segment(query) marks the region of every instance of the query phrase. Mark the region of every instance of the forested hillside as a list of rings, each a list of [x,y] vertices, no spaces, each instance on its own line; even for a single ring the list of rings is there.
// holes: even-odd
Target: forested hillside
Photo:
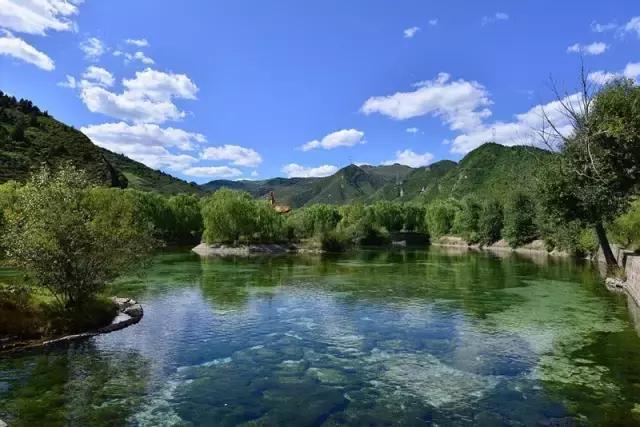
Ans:
[[[62,164],[69,162],[86,171],[90,179],[95,183],[116,187],[126,187],[172,194],[201,191],[198,187],[150,168],[140,163],[96,146],[81,132],[56,120],[46,112],[41,110],[30,101],[7,96],[0,90],[0,183],[10,180],[23,181],[34,171],[45,165],[55,168]]]
[[[235,181],[217,180],[204,185],[207,190],[213,191],[223,187],[247,191],[255,197],[265,197],[270,191],[274,191],[279,201],[297,207],[318,203],[343,204],[355,202],[370,203],[380,200],[399,201],[428,201],[450,197],[461,198],[470,194],[502,200],[519,191],[528,192],[535,185],[535,173],[545,158],[553,154],[540,149],[529,147],[506,147],[498,144],[488,143],[471,152],[458,163],[448,160],[440,161],[426,167],[416,168],[400,165],[380,166],[360,165],[350,165],[340,170],[336,174],[322,178],[278,178],[261,181]]]

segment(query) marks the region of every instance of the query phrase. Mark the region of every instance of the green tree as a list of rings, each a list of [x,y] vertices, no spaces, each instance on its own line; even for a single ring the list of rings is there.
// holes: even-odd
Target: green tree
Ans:
[[[479,222],[481,210],[481,206],[475,198],[471,196],[464,198],[460,204],[460,208],[456,211],[452,228],[454,234],[458,235],[470,243],[477,243],[479,240]]]
[[[460,208],[457,201],[450,199],[445,200],[436,200],[427,206],[425,220],[428,229],[431,236],[436,237],[446,235],[452,231],[454,220],[457,212]]]
[[[14,205],[7,212],[6,228],[3,239],[8,259],[17,266],[25,269],[37,285],[47,289],[67,308],[79,305],[93,298],[108,282],[145,259],[152,249],[154,244],[150,231],[137,222],[137,213],[116,199],[103,203],[96,204],[90,193],[88,181],[85,174],[71,166],[65,166],[54,174],[45,168],[32,177],[18,192]]]
[[[200,203],[200,198],[194,195],[178,195],[170,197],[167,201],[168,208],[172,218],[171,237],[175,240],[183,240],[200,239],[203,231],[203,222]]]
[[[490,200],[483,203],[480,212],[478,223],[479,242],[483,244],[491,244],[501,239],[504,220],[503,206],[498,200]]]
[[[256,204],[248,192],[235,191],[224,188],[217,191],[207,198],[203,200],[202,209],[202,213],[204,228],[203,238],[205,242],[209,244],[216,243],[230,243],[249,242],[253,237],[255,230],[255,224]]]
[[[590,92],[583,74],[583,86],[577,103],[563,100],[560,104],[566,117],[570,118],[574,131],[568,136],[556,129],[553,121],[547,118],[547,122],[552,132],[542,135],[549,146],[556,147],[560,155],[544,168],[540,181],[539,192],[548,215],[557,222],[579,221],[595,230],[600,245],[610,269],[618,266],[610,246],[604,224],[613,220],[627,209],[631,195],[637,192],[640,179],[640,88],[631,80],[618,80],[606,86],[593,96]],[[554,138],[547,137],[550,133]]]
[[[636,199],[625,213],[615,219],[610,225],[610,230],[615,242],[626,248],[636,250],[640,248],[640,199]]]
[[[504,216],[504,225],[503,236],[512,247],[517,247],[535,240],[538,236],[538,232],[536,224],[536,206],[532,198],[522,193],[516,193],[508,202],[505,207]]]
[[[379,201],[371,205],[373,215],[373,219],[378,226],[382,227],[391,232],[396,232],[402,230],[404,226],[404,215],[403,206],[399,203],[388,201]]]

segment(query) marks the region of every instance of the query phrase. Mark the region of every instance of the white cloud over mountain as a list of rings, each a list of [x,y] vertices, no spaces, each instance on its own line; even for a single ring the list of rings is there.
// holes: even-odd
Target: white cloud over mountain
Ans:
[[[242,171],[236,168],[232,168],[227,166],[209,166],[207,167],[195,167],[189,168],[183,171],[184,175],[203,178],[236,178],[242,175]]]
[[[331,175],[338,171],[338,169],[336,166],[327,164],[315,167],[306,167],[295,163],[291,163],[284,166],[281,170],[288,178],[295,177],[323,177]]]
[[[461,79],[453,81],[448,73],[441,73],[434,79],[421,82],[416,85],[417,89],[409,92],[398,92],[392,95],[372,97],[365,101],[360,110],[365,114],[379,113],[397,120],[402,120],[420,116],[429,115],[442,119],[453,130],[463,130],[477,128],[484,119],[490,116],[491,112],[488,108],[491,104],[488,91],[480,83],[473,81],[466,81]]]
[[[236,166],[254,167],[260,165],[262,162],[262,158],[259,153],[252,149],[236,145],[222,145],[224,146],[208,147],[202,151],[201,158],[205,160],[213,160],[218,161],[222,160],[229,161]]]
[[[413,151],[409,149],[402,150],[396,151],[394,159],[383,162],[384,165],[400,164],[416,168],[426,166],[433,162],[434,155],[427,152],[420,154]]]
[[[360,144],[366,143],[364,132],[354,129],[344,129],[328,134],[320,140],[315,140],[308,142],[301,147],[302,151],[307,151],[318,148],[322,148],[328,150],[340,147],[351,147]]]

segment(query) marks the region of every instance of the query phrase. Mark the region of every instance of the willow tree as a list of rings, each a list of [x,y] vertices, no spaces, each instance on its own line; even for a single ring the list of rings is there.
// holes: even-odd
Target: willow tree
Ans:
[[[594,228],[608,266],[613,268],[617,263],[610,246],[604,224],[611,221],[627,209],[633,194],[637,192],[640,179],[640,88],[631,80],[621,79],[608,83],[595,92],[583,71],[581,92],[567,96],[557,96],[554,112],[544,111],[545,127],[540,133],[548,146],[559,153],[543,170],[540,191],[543,204],[550,216],[564,222],[577,220]],[[564,129],[559,125],[558,121],[565,121]]]

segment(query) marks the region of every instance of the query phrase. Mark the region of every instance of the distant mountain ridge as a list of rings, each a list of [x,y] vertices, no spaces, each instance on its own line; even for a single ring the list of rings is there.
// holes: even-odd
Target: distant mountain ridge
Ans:
[[[517,191],[531,191],[535,182],[536,170],[550,152],[535,148],[522,146],[508,147],[492,143],[485,144],[467,154],[459,163],[449,160],[442,160],[426,167],[414,168],[400,164],[373,166],[369,165],[348,165],[330,176],[319,178],[275,178],[263,180],[215,180],[202,185],[187,182],[95,145],[81,132],[56,120],[26,100],[17,100],[0,92],[0,183],[10,180],[23,180],[44,164],[54,167],[68,161],[85,170],[94,182],[104,185],[170,194],[188,193],[203,194],[222,188],[247,191],[257,198],[264,198],[273,190],[278,201],[296,207],[317,203],[341,204],[357,202],[370,203],[380,200],[427,202],[434,199],[450,197],[461,198],[470,194],[502,200]]]
[[[469,153],[459,163],[449,160],[443,160],[425,167],[415,168],[397,164],[380,166],[362,165],[349,165],[330,176],[322,178],[276,178],[258,181],[239,181],[215,180],[201,186],[209,192],[223,187],[247,191],[255,197],[265,197],[272,190],[279,201],[298,207],[316,203],[342,204],[355,202],[370,203],[380,200],[401,201],[427,201],[448,197],[461,198],[469,194],[502,200],[517,191],[533,191],[536,170],[551,153],[537,148],[521,146],[509,147],[493,143],[487,143]]]

